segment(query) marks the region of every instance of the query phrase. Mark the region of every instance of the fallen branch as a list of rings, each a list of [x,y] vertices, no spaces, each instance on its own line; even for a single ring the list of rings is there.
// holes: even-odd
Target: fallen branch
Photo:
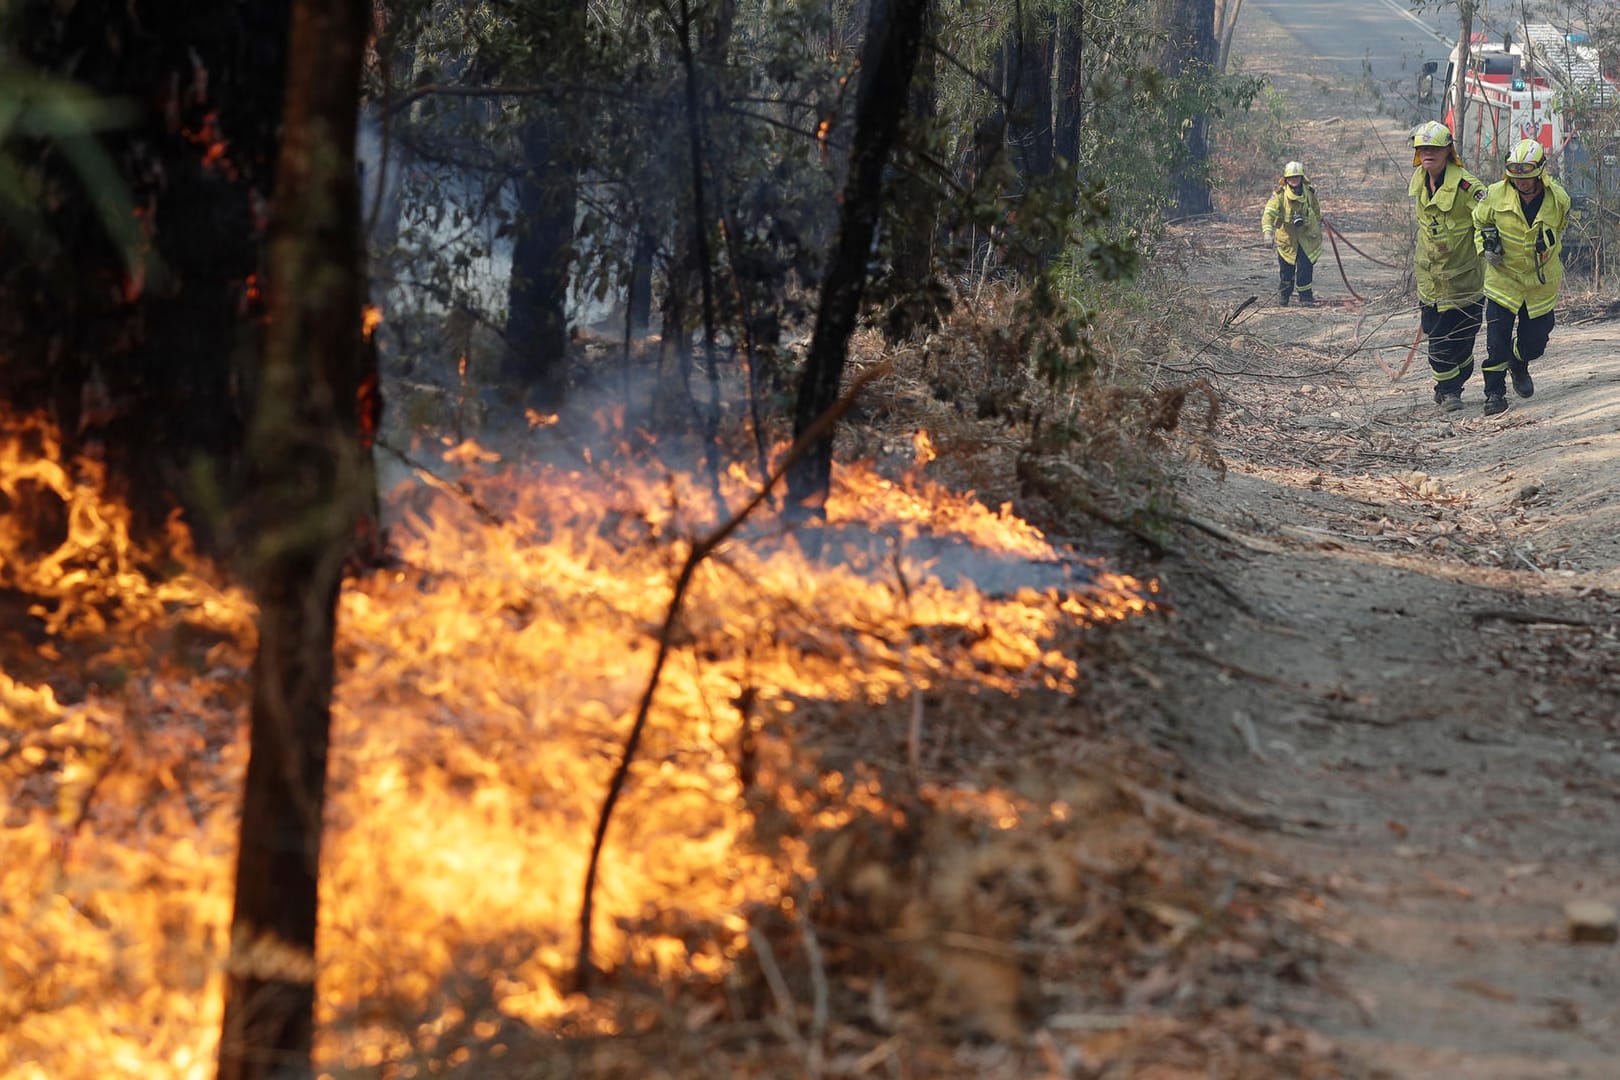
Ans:
[[[1595,625],[1592,621],[1586,619],[1563,617],[1539,612],[1500,608],[1488,608],[1469,612],[1470,619],[1477,625],[1489,621],[1499,621],[1525,625],[1541,624],[1584,627],[1591,627]]]
[[[427,466],[419,462],[384,439],[377,439],[376,447],[391,454],[416,473],[421,480],[428,485],[462,500],[488,524],[499,527],[507,524],[503,518],[474,495],[471,487],[463,481],[449,481],[437,475]]]
[[[780,1034],[808,1064],[808,1054],[796,1020],[796,1004],[768,940],[757,928],[750,926],[747,934],[763,975],[777,1007],[780,1022],[778,1026]]]
[[[1277,546],[1258,539],[1239,535],[1207,521],[1185,514],[1172,514],[1171,520],[1196,529],[1225,542],[1234,544],[1256,552],[1272,554],[1279,553],[1281,549]]]
[[[1222,329],[1229,329],[1246,309],[1257,303],[1259,297],[1251,295],[1223,318]]]

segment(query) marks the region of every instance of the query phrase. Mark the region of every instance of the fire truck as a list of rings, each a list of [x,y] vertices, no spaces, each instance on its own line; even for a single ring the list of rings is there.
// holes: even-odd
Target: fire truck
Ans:
[[[1497,178],[1504,155],[1522,138],[1536,139],[1547,149],[1551,169],[1577,198],[1594,188],[1592,171],[1601,165],[1613,170],[1613,122],[1590,123],[1581,131],[1573,120],[1575,112],[1588,117],[1612,116],[1620,99],[1620,86],[1584,33],[1562,30],[1551,24],[1529,23],[1499,37],[1483,32],[1472,35],[1463,89],[1463,133],[1457,147],[1466,162],[1488,181]],[[1419,77],[1418,96],[1455,132],[1455,86],[1460,48],[1454,48],[1445,65],[1444,78],[1435,85],[1441,61],[1426,61]]]

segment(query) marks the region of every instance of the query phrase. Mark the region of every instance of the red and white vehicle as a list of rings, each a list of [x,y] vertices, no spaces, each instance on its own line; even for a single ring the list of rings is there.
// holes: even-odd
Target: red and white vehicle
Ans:
[[[1518,28],[1520,34],[1494,39],[1486,33],[1473,34],[1464,81],[1462,137],[1457,146],[1465,161],[1488,181],[1497,178],[1504,155],[1521,139],[1535,139],[1546,148],[1552,169],[1568,187],[1587,158],[1572,117],[1572,109],[1611,106],[1620,96],[1620,85],[1582,34],[1563,31],[1550,24],[1531,24]],[[1440,62],[1427,61],[1419,81],[1419,99],[1431,102],[1447,126],[1457,132],[1454,83],[1460,49],[1454,48],[1448,60],[1439,96],[1434,85]]]

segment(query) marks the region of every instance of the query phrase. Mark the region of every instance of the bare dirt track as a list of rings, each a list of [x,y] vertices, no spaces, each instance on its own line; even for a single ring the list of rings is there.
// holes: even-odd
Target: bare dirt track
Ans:
[[[1401,1080],[1516,1080],[1620,1077],[1620,946],[1571,942],[1563,910],[1569,901],[1620,902],[1620,326],[1584,278],[1567,282],[1551,347],[1534,369],[1537,393],[1499,417],[1482,417],[1479,375],[1465,392],[1466,411],[1444,418],[1433,403],[1422,349],[1398,379],[1418,318],[1402,269],[1383,267],[1341,245],[1345,282],[1329,250],[1317,272],[1319,309],[1277,306],[1275,262],[1258,229],[1266,188],[1238,194],[1217,217],[1186,224],[1191,294],[1208,304],[1210,345],[1199,356],[1165,358],[1166,377],[1207,377],[1223,399],[1217,443],[1227,474],[1189,467],[1182,479],[1192,546],[1221,589],[1165,574],[1180,603],[1176,636],[1148,662],[1161,686],[1163,738],[1191,763],[1216,809],[1252,827],[1263,846],[1322,885],[1336,942],[1319,978],[1283,1009],[1369,1065]],[[1406,242],[1404,123],[1356,106],[1345,90],[1266,63],[1292,52],[1275,28],[1248,19],[1235,46],[1251,71],[1272,71],[1290,112],[1290,129],[1332,224],[1367,255],[1396,263]],[[1497,178],[1489,163],[1467,163],[1487,181]]]

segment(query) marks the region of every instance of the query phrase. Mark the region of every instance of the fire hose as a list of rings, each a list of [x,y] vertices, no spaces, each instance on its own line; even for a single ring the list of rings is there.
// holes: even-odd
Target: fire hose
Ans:
[[[1394,264],[1372,257],[1357,247],[1335,227],[1324,219],[1323,226],[1332,246],[1336,263],[1347,291],[1358,301],[1366,304],[1366,299],[1356,292],[1348,280],[1338,247],[1338,241],[1343,240],[1346,246],[1375,264],[1393,269],[1400,269]]]
[[[1413,361],[1417,348],[1423,337],[1423,330],[1421,320],[1417,333],[1398,369],[1392,369],[1383,359],[1381,350],[1374,352],[1374,359],[1381,370],[1390,377],[1390,382],[1398,382],[1404,375]]]
[[[1356,292],[1348,279],[1338,247],[1338,241],[1343,240],[1346,246],[1372,263],[1391,269],[1401,269],[1397,265],[1370,255],[1358,247],[1324,218],[1323,227],[1333,249],[1335,261],[1346,289],[1358,301],[1366,304],[1366,299]],[[1409,368],[1423,336],[1421,323],[1398,369],[1392,368],[1384,362],[1381,353],[1374,353],[1375,363],[1394,381],[1399,381]]]
[[[1401,269],[1397,265],[1374,257],[1359,248],[1335,227],[1324,219],[1323,225],[1334,251],[1335,260],[1346,288],[1357,301],[1366,302],[1349,283],[1338,248],[1338,241],[1342,240],[1353,251],[1377,265],[1392,269]],[[1421,321],[1417,332],[1398,368],[1391,368],[1383,359],[1381,351],[1374,354],[1375,361],[1392,382],[1399,381],[1409,369],[1423,336]],[[1357,330],[1359,337],[1359,320]]]

